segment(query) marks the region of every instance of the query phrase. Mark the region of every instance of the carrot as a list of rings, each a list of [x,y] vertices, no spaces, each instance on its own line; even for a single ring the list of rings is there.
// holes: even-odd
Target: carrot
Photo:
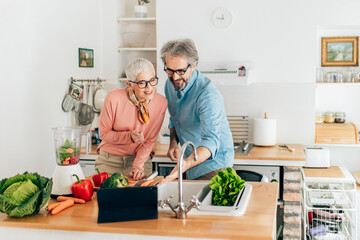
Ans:
[[[141,184],[140,186],[147,186],[153,182],[154,181],[153,177],[152,179],[150,179]]]
[[[128,179],[128,181],[130,184],[135,183],[137,182],[134,180]]]
[[[59,202],[55,203],[49,204],[48,205],[46,208],[47,211],[51,211],[57,206],[61,203]]]
[[[62,202],[70,199],[74,201],[74,203],[85,204],[85,200],[78,198],[73,197],[59,196],[57,199],[57,201]]]
[[[62,202],[50,212],[52,213],[50,214],[54,215],[60,212],[65,209],[70,207],[74,205],[74,201],[70,199],[68,200],[67,200],[63,202]]]

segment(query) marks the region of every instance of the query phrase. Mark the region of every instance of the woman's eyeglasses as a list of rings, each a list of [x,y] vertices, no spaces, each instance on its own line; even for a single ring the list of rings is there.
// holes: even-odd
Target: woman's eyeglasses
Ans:
[[[184,75],[188,69],[191,65],[192,64],[189,64],[186,69],[182,69],[174,70],[168,68],[167,69],[165,64],[164,66],[164,71],[169,75],[174,75],[172,74],[177,73],[179,75]]]
[[[148,86],[146,85],[149,84],[152,86],[156,86],[158,83],[158,77],[155,77],[151,79],[148,81],[144,80],[136,81],[138,82],[132,81],[128,81],[135,84],[137,84],[140,89],[144,89]]]

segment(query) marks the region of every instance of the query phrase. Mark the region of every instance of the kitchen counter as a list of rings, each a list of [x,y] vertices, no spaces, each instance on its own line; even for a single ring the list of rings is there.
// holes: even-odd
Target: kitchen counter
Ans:
[[[277,183],[256,183],[250,182],[253,187],[252,193],[245,215],[236,217],[189,215],[187,219],[176,219],[173,214],[169,214],[159,213],[158,219],[108,223],[97,224],[98,207],[95,194],[92,200],[83,205],[79,204],[63,211],[56,215],[48,215],[44,207],[38,215],[21,218],[9,218],[6,214],[0,213],[0,235],[2,231],[1,227],[5,227],[4,231],[14,227],[13,231],[24,232],[24,239],[26,239],[26,231],[17,231],[17,228],[26,228],[54,230],[54,235],[61,235],[64,231],[55,231],[57,230],[106,233],[127,234],[135,234],[144,236],[139,238],[151,236],[183,237],[196,238],[231,239],[260,239],[258,240],[274,239],[275,235],[277,196],[278,187]],[[55,201],[51,199],[50,202]]]
[[[305,156],[304,149],[303,145],[299,144],[288,144],[295,149],[294,153],[286,149],[279,149],[278,146],[279,145],[267,147],[254,146],[249,155],[245,156],[243,155],[235,155],[234,164],[243,165],[265,165],[288,166],[305,166]],[[167,157],[168,145],[166,144],[160,144],[157,142],[154,147],[155,154],[152,162],[173,162]]]

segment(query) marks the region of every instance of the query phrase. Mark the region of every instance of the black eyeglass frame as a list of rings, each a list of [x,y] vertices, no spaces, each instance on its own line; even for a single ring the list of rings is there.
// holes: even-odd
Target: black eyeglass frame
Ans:
[[[137,84],[140,89],[144,89],[146,88],[148,84],[152,86],[156,86],[158,83],[158,78],[157,76],[153,77],[156,79],[152,79],[148,81],[144,80],[140,80],[136,82],[134,81],[130,81],[129,79],[130,84],[131,83]],[[139,84],[143,84],[141,83],[145,83],[145,87],[140,87]],[[156,84],[152,85],[154,84],[151,84],[151,81],[153,81],[156,80]]]
[[[180,69],[174,70],[167,68],[166,69],[166,64],[164,64],[164,70],[168,75],[172,75],[176,73],[181,76],[184,75],[185,75],[186,72],[191,65],[192,64],[187,64],[189,65],[185,68],[187,69]],[[182,72],[183,70],[183,73],[179,73],[180,70]],[[171,71],[171,73],[170,73],[166,71]]]

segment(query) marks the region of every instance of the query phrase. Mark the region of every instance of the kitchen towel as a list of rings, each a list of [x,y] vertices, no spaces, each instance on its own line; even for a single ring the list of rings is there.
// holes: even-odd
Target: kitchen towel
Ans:
[[[255,118],[254,121],[254,137],[253,135],[254,144],[260,146],[272,146],[276,144],[276,119],[259,118]]]

